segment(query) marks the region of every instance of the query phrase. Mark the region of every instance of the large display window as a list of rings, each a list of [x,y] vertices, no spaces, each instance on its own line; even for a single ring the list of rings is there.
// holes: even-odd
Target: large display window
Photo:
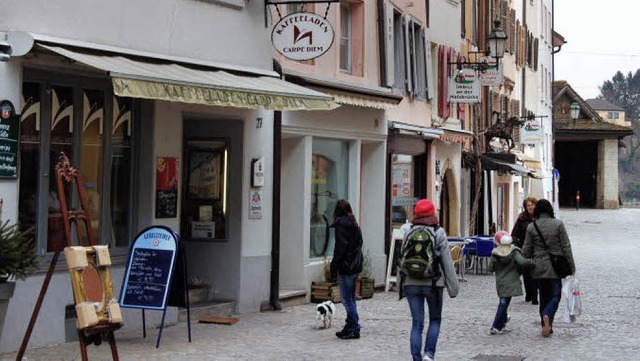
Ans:
[[[347,198],[348,187],[349,151],[349,143],[345,141],[324,139],[313,139],[312,151],[311,197],[310,244],[310,258],[317,258],[332,255],[335,242],[333,228],[329,228],[333,221],[333,213],[338,199]]]

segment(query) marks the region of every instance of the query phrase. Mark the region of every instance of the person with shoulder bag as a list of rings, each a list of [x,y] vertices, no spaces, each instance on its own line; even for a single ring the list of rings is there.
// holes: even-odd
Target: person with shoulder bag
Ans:
[[[535,267],[532,277],[538,282],[540,298],[539,310],[542,329],[542,336],[549,337],[553,332],[552,325],[561,297],[562,284],[561,279],[569,275],[575,275],[576,270],[570,242],[564,223],[560,220],[555,218],[553,207],[547,199],[540,199],[536,204],[533,215],[536,220],[527,227],[523,249],[524,256],[528,258],[534,257]]]
[[[421,199],[416,203],[412,227],[404,236],[401,253],[399,290],[400,298],[407,297],[412,319],[412,326],[410,336],[410,348],[413,361],[433,361],[440,330],[443,301],[443,288],[446,288],[451,299],[456,297],[459,289],[458,280],[453,263],[445,230],[439,226],[433,203],[426,199]],[[424,349],[422,349],[422,340],[425,318],[425,300],[428,307],[429,323],[425,340]],[[423,260],[419,260],[421,253]]]
[[[333,258],[330,265],[330,270],[332,279],[338,279],[341,300],[346,312],[346,318],[345,325],[341,331],[336,332],[336,336],[341,339],[360,339],[360,330],[359,319],[356,302],[356,284],[358,276],[362,271],[364,258],[362,252],[363,240],[360,228],[357,223],[351,207],[347,200],[342,199],[337,202],[334,213],[334,222],[332,226],[335,228],[335,244]]]
[[[511,232],[513,243],[518,248],[522,249],[525,238],[526,230],[529,224],[534,221],[533,213],[537,199],[533,197],[526,197],[523,202],[523,210],[518,217]],[[529,270],[525,270],[522,275],[525,291],[525,302],[530,302],[534,305],[538,305],[538,296],[537,281],[532,278]]]

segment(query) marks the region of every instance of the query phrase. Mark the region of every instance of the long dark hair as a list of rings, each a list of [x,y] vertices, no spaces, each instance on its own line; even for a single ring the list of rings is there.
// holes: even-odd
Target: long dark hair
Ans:
[[[351,221],[357,224],[356,220],[349,202],[345,199],[341,199],[337,201],[334,212],[334,222],[339,218],[343,216],[347,216]]]
[[[554,214],[554,210],[552,204],[546,199],[539,199],[536,203],[534,208],[533,217],[537,219],[540,217],[540,214],[544,213],[548,214],[551,218],[555,218]]]

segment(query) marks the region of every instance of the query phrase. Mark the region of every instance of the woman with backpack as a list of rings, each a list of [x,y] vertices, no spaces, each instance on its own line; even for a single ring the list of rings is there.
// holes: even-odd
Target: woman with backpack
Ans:
[[[399,286],[400,298],[406,295],[412,317],[412,326],[410,336],[410,350],[414,361],[430,361],[434,359],[441,323],[441,317],[443,301],[443,288],[446,287],[450,298],[456,297],[459,289],[458,280],[453,263],[445,230],[439,226],[433,203],[426,199],[421,199],[415,205],[413,223],[410,230],[405,234],[401,251],[400,276],[401,281]],[[426,335],[424,349],[422,347],[422,337],[425,319],[425,300],[428,306],[429,318],[429,323]],[[422,255],[423,261],[418,260],[418,255]]]
[[[363,265],[363,255],[362,250],[363,240],[360,228],[357,223],[351,207],[348,201],[344,199],[340,199],[337,203],[334,212],[334,222],[332,226],[335,228],[335,241],[334,254],[330,266],[330,270],[332,279],[338,278],[341,300],[346,312],[346,320],[344,328],[340,331],[336,332],[336,336],[341,339],[360,339],[360,331],[359,318],[356,303],[356,284],[358,276],[362,271]]]

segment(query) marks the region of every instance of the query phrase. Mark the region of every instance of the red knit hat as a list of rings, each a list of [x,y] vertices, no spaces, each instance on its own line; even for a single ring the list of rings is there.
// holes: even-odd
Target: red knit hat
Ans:
[[[496,244],[501,245],[510,245],[512,242],[512,238],[508,232],[504,230],[499,230],[494,236],[494,237]]]
[[[435,208],[432,202],[426,199],[420,199],[416,204],[414,211],[414,216],[417,217],[422,217],[431,216],[435,214]]]

